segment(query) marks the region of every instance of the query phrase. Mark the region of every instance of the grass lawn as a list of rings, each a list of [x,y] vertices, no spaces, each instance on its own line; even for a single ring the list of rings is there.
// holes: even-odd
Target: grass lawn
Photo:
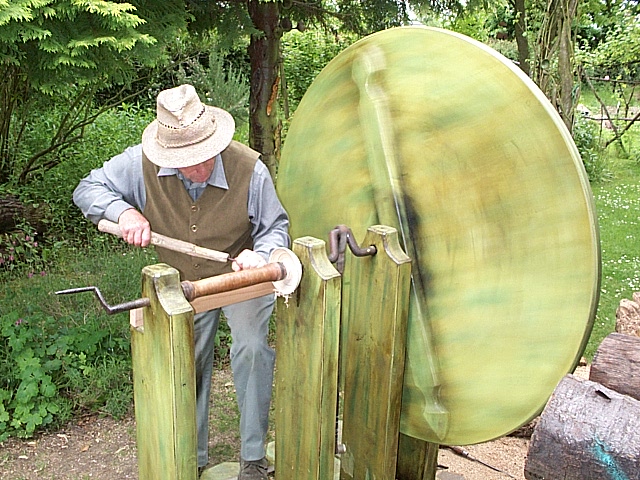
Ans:
[[[636,160],[616,159],[610,166],[614,174],[613,179],[603,183],[592,185],[600,229],[602,257],[602,272],[600,300],[591,338],[586,353],[587,357],[591,358],[603,338],[615,329],[616,309],[622,299],[631,299],[633,292],[640,291],[640,256],[638,250],[638,227],[640,215],[640,166]]]

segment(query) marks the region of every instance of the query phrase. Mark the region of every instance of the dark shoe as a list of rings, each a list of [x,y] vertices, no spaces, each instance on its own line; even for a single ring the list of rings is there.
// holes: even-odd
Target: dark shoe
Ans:
[[[199,480],[202,474],[206,468],[206,466],[199,466],[197,472],[197,477]]]
[[[268,480],[268,462],[265,457],[261,459],[254,461],[249,461],[241,460],[240,465],[240,471],[237,480]]]

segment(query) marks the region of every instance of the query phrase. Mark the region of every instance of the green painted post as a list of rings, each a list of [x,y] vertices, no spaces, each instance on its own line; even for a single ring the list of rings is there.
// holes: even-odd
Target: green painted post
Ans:
[[[347,449],[341,458],[341,480],[390,480],[395,479],[398,449],[400,416],[403,381],[410,284],[411,265],[409,257],[400,248],[396,229],[384,226],[369,227],[362,246],[374,245],[377,249],[376,256],[351,259],[349,267],[345,272],[344,284],[349,284],[349,305],[343,305],[341,359],[344,364],[343,443]]]
[[[131,334],[135,411],[137,427],[137,450],[140,480],[197,480],[197,447],[195,417],[195,375],[193,341],[193,310],[182,293],[178,271],[167,265],[161,264],[145,267],[142,272],[142,294],[151,300],[151,306],[144,309],[144,324],[142,329],[131,328]]]
[[[437,468],[437,460],[439,445],[405,435],[401,433],[399,442],[396,478],[398,480],[434,480]]]
[[[294,241],[293,250],[303,265],[303,274],[300,286],[288,299],[279,299],[277,310],[275,413],[275,460],[276,478],[283,480],[332,480],[335,473],[335,425],[338,391],[338,350],[339,346],[341,279],[339,274],[328,260],[325,248],[325,242],[311,237],[303,237]]]

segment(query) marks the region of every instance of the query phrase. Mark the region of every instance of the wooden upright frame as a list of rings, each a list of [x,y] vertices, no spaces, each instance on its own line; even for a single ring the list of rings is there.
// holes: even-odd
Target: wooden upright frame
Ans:
[[[132,360],[133,364],[135,413],[137,426],[137,450],[140,480],[197,480],[197,451],[195,391],[195,372],[193,340],[193,309],[183,296],[177,269],[161,264],[145,267],[142,272],[142,294],[151,300],[151,306],[143,309],[144,328],[131,327]]]

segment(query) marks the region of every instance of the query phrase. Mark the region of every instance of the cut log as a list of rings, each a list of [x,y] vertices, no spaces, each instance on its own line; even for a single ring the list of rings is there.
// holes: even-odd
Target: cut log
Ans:
[[[15,228],[16,225],[20,218],[24,217],[25,207],[15,195],[7,195],[0,197],[0,232],[5,232]]]
[[[44,221],[46,209],[44,206],[35,207],[31,205],[25,205],[16,195],[7,194],[0,197],[0,233],[5,233],[13,231],[21,222],[25,221],[39,232],[43,232],[46,225]]]
[[[640,337],[631,336],[618,333],[612,333],[605,338],[599,346],[593,359],[590,371],[589,380],[599,383],[619,393],[628,395],[640,401]]]
[[[592,480],[613,479],[640,480],[640,401],[613,391],[597,383],[567,374],[556,388],[542,414],[531,440],[524,470],[525,478],[529,480],[551,479],[558,480]]]
[[[633,300],[626,299],[622,299],[616,311],[616,332],[640,337],[640,292],[633,292]]]

